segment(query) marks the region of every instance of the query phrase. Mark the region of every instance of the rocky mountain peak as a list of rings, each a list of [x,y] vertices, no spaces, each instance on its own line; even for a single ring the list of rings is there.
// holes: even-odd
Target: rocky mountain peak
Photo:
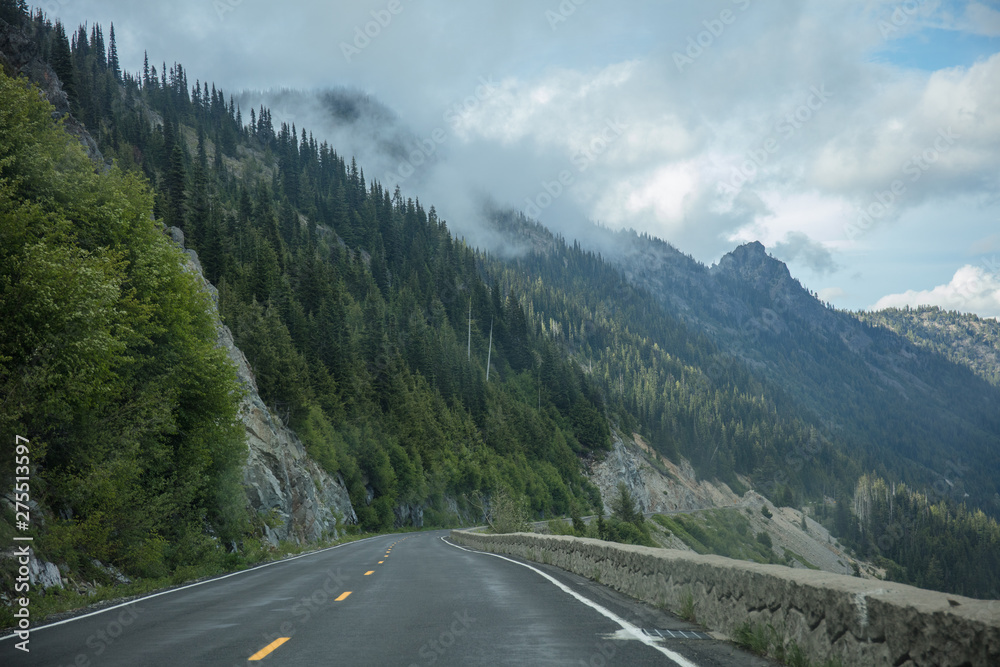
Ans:
[[[768,254],[764,245],[757,240],[738,247],[720,259],[719,263],[713,268],[713,273],[720,275],[728,274],[736,278],[753,282],[758,287],[762,278],[772,282],[776,280],[792,280],[791,276],[786,265]]]

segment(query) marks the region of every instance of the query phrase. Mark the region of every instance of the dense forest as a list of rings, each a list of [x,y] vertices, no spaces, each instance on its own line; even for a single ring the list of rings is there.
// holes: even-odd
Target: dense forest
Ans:
[[[887,578],[925,588],[948,591],[972,597],[992,599],[1000,598],[1000,525],[980,510],[970,510],[950,497],[946,489],[919,493],[901,484],[889,484],[883,479],[865,475],[859,480],[853,499],[853,515],[842,510],[837,517],[839,531],[859,547],[860,553],[886,569]]]
[[[992,384],[1000,387],[1000,322],[994,319],[983,319],[974,314],[943,310],[938,307],[925,306],[917,308],[890,308],[879,311],[857,313],[860,320],[890,329],[916,345],[932,350],[955,362],[967,366],[978,375]]]
[[[45,501],[62,519],[48,523],[44,543],[53,555],[74,567],[87,557],[115,563],[133,573],[152,576],[201,557],[213,545],[203,526],[208,521],[219,538],[234,540],[246,529],[239,483],[243,432],[236,420],[238,389],[234,368],[216,342],[215,323],[209,314],[208,298],[182,264],[182,255],[150,217],[153,195],[141,176],[114,168],[98,174],[79,143],[52,120],[52,107],[25,81],[15,81],[0,72],[0,308],[5,323],[0,328],[0,430],[28,437],[35,471],[32,499]],[[6,481],[11,479],[13,455],[3,461]]]
[[[500,491],[524,498],[532,519],[601,510],[600,494],[584,475],[585,465],[611,448],[613,430],[639,432],[670,459],[688,458],[702,477],[724,481],[741,493],[747,482],[782,505],[851,494],[862,472],[899,473],[880,456],[858,457],[857,433],[835,428],[678,316],[601,256],[555,236],[545,250],[506,260],[464,244],[430,206],[366,178],[362,167],[301,127],[274,124],[268,108],[242,109],[213,84],[190,79],[183,65],[145,62],[138,74],[120,69],[113,31],[97,25],[69,32],[40,13],[26,16],[4,0],[3,15],[20,26],[63,83],[73,116],[83,122],[110,166],[96,170],[35,90],[4,75],[0,111],[0,306],[17,315],[0,332],[0,429],[31,434],[47,485],[38,500],[53,510],[42,544],[52,558],[100,558],[134,574],[156,573],[223,553],[222,544],[253,545],[257,518],[246,514],[239,494],[240,431],[234,419],[240,390],[215,341],[208,304],[162,227],[178,227],[218,291],[219,313],[252,366],[262,399],[301,436],[308,451],[329,473],[342,475],[363,530],[398,528],[397,507],[421,506],[427,525],[452,525],[481,511],[476,499]]]

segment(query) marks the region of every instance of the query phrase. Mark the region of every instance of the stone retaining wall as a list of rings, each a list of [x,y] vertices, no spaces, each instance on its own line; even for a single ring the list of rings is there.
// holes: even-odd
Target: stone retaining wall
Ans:
[[[844,665],[884,665],[914,667],[1000,666],[1000,603],[929,591],[902,584],[869,580],[824,572],[761,564],[715,556],[703,556],[680,551],[611,543],[593,539],[520,533],[499,535],[452,531],[452,540],[472,548],[517,556],[529,560],[548,563],[601,582],[632,597],[673,610],[679,609],[686,594],[693,594],[696,621],[710,629],[730,635],[745,622],[771,624],[786,641],[794,641],[814,663],[821,664],[829,658],[839,658]]]

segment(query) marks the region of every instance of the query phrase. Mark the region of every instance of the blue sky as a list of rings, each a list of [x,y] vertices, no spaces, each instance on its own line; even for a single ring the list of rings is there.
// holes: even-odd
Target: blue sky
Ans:
[[[957,67],[968,67],[1000,51],[1000,37],[974,34],[958,30],[928,27],[916,32],[888,43],[884,49],[875,53],[873,59],[889,63],[903,69],[911,69],[931,72],[942,69]]]
[[[411,137],[414,146],[442,129],[444,138],[430,159],[400,183],[405,191],[435,205],[453,229],[475,234],[484,196],[522,209],[540,201],[538,219],[571,238],[585,220],[650,232],[709,265],[743,241],[759,240],[807,286],[843,308],[927,303],[1000,317],[1000,30],[1000,3],[995,0],[868,0],[863,2],[730,0],[688,2],[653,0],[487,0],[462,4],[449,0],[339,0],[291,0],[278,6],[264,0],[178,0],[172,3],[138,3],[119,0],[51,0],[45,8],[69,24],[114,20],[124,67],[137,71],[147,49],[153,62],[183,62],[191,78],[212,81],[228,90],[347,87],[366,92],[396,113],[393,127],[339,129],[308,103],[284,108],[276,117],[313,129],[390,186],[402,165],[372,147],[371,135]],[[544,192],[565,171],[573,181],[549,204]],[[447,122],[443,113],[468,99],[475,103]]]

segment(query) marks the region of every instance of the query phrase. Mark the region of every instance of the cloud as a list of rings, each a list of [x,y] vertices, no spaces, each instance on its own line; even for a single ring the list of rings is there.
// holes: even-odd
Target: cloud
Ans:
[[[802,263],[816,273],[821,275],[834,272],[839,268],[829,250],[820,243],[814,241],[805,234],[800,232],[789,232],[786,236],[784,241],[774,244],[771,249],[772,255],[788,263]]]
[[[366,175],[436,208],[454,231],[472,233],[480,222],[483,196],[520,210],[540,201],[538,219],[570,238],[588,221],[655,234],[709,264],[741,241],[758,240],[829,273],[829,249],[853,272],[865,264],[864,251],[887,255],[917,250],[914,229],[927,207],[949,208],[948,222],[966,226],[962,249],[995,231],[980,213],[1000,203],[1000,65],[996,4],[990,0],[921,0],[914,12],[898,0],[871,0],[867,2],[711,0],[695,3],[630,0],[615,2],[401,0],[402,11],[387,19],[388,0],[290,0],[278,11],[263,0],[178,0],[173,3],[123,3],[118,0],[78,0],[55,3],[67,24],[114,20],[123,67],[136,72],[147,49],[152,63],[183,61],[190,78],[213,82],[227,91],[281,89],[358,91],[385,106],[388,117],[336,121],[319,102],[290,98],[275,113],[327,140],[345,157],[356,155]],[[973,44],[963,66],[932,70],[905,65],[915,52],[948,50],[965,42]],[[886,291],[873,282],[850,292],[858,308]],[[922,252],[943,253],[958,235],[923,239]],[[495,93],[476,101],[475,94],[484,79],[495,83]],[[476,103],[453,122],[445,114],[471,99]],[[852,235],[847,232],[865,210],[878,212]],[[625,129],[602,140],[609,121]],[[886,21],[901,28],[887,37],[880,25]],[[678,68],[677,53],[692,61]],[[564,171],[573,183],[559,188]],[[344,44],[359,51],[345,55]]]
[[[995,252],[1000,250],[1000,233],[996,233],[977,240],[970,246],[968,253],[974,255],[983,255]]]
[[[876,310],[893,307],[900,308],[907,306],[915,307],[923,305],[937,306],[943,309],[974,313],[982,317],[1000,318],[1000,275],[989,272],[981,267],[966,265],[959,269],[949,283],[926,291],[918,291],[910,290],[901,294],[888,295],[880,299],[871,309]]]
[[[825,302],[832,302],[847,295],[847,292],[843,289],[839,287],[830,287],[818,290],[818,295],[819,299]]]
[[[964,18],[960,23],[960,29],[976,34],[992,37],[1000,36],[1000,11],[989,7],[979,2],[972,2],[966,8]]]

